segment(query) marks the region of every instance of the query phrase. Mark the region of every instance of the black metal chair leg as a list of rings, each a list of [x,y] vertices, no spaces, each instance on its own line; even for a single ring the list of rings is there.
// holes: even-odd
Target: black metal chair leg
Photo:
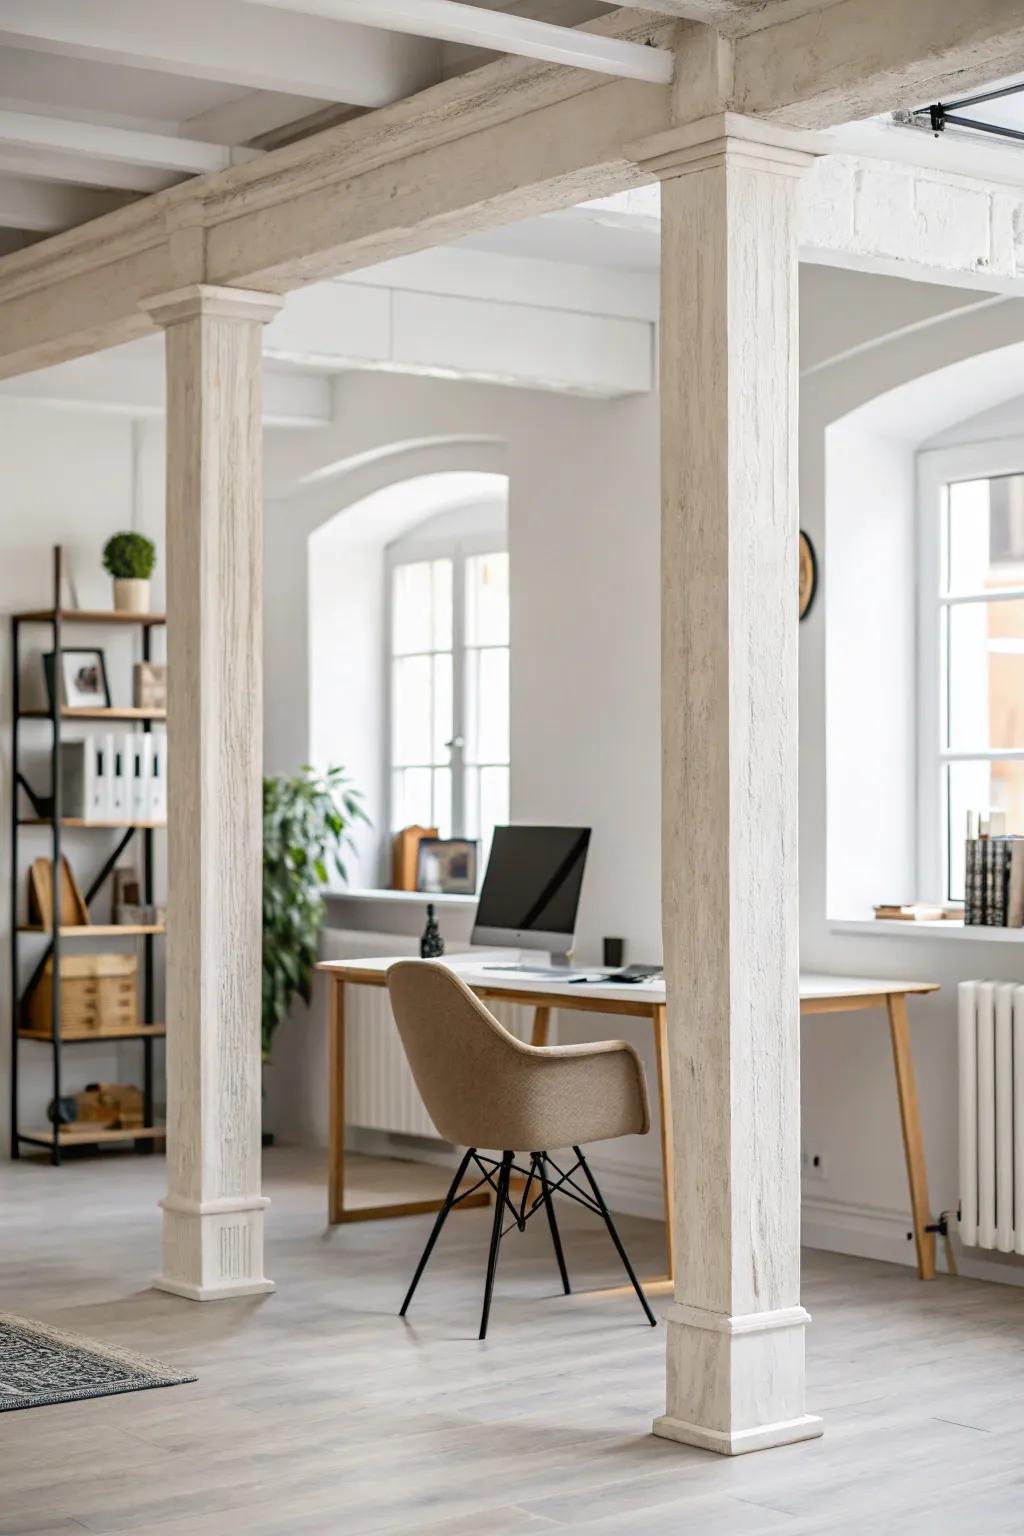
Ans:
[[[461,1161],[433,1227],[400,1310],[399,1316],[405,1316],[418,1284],[438,1238],[447,1216],[452,1208],[467,1167],[475,1149],[470,1147]]]
[[[479,1336],[482,1341],[486,1336],[503,1224],[507,1211],[511,1168],[514,1152],[506,1150],[503,1155],[498,1177],[494,1217],[485,1284],[485,1291]]]
[[[546,1152],[533,1154],[533,1160],[539,1174],[542,1190],[542,1198],[545,1205],[551,1237],[563,1287],[564,1294],[571,1294],[571,1288],[561,1242],[547,1170]]]
[[[657,1320],[650,1307],[646,1297],[633,1269],[625,1249],[620,1239],[597,1183],[593,1176],[582,1151],[578,1146],[574,1146],[573,1150],[586,1177],[612,1240],[638,1298],[652,1327],[657,1326]]]

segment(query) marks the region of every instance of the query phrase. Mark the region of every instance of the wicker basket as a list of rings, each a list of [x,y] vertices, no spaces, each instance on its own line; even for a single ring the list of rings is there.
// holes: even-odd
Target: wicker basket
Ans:
[[[71,1038],[133,1032],[138,1026],[137,981],[137,960],[133,956],[116,953],[62,956],[60,964],[60,1026],[62,1037]],[[32,1032],[50,1038],[52,1031],[53,962],[51,958],[27,1002],[28,1024]]]

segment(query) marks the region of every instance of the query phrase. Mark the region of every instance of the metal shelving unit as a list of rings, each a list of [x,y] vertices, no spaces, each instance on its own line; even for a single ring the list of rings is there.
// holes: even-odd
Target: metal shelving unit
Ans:
[[[154,903],[153,861],[154,833],[164,824],[150,821],[111,820],[94,822],[62,816],[59,764],[63,721],[133,721],[146,732],[166,717],[165,711],[133,708],[75,709],[60,706],[60,656],[66,626],[135,627],[141,631],[142,661],[150,661],[152,632],[166,623],[164,615],[62,609],[63,557],[59,545],[54,551],[54,607],[11,615],[12,643],[11,948],[11,1156],[17,1158],[24,1144],[49,1149],[51,1162],[59,1166],[63,1148],[135,1141],[139,1150],[151,1151],[165,1129],[155,1122],[154,1081],[154,1041],[165,1035],[165,1026],[154,1021],[154,944],[164,931],[159,925],[65,925],[60,921],[62,833],[67,829],[117,830],[123,833],[84,894],[88,907],[135,836],[142,841],[144,902]],[[143,1050],[144,1126],[126,1130],[59,1126],[22,1129],[19,1117],[19,1043],[49,1046],[52,1054],[52,1098],[61,1098],[65,1049],[82,1042],[140,1040]],[[63,1036],[60,1018],[60,965],[64,942],[116,937],[140,938],[143,950],[142,1021],[136,1028]],[[18,922],[20,870],[19,841],[22,828],[49,828],[53,872],[53,927]],[[21,708],[22,631],[27,626],[49,626],[55,659],[53,696],[49,709]],[[43,718],[50,721],[50,795],[41,798],[20,772],[20,722]],[[51,1034],[43,1034],[28,1027],[26,1001],[52,958]],[[49,938],[25,988],[19,990],[21,939],[32,936]],[[45,801],[49,814],[18,814],[26,796],[37,812],[40,799]]]

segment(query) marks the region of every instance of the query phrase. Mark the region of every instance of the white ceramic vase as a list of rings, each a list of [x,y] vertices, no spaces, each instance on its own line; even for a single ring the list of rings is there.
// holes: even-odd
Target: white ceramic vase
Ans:
[[[150,604],[150,583],[149,579],[131,578],[114,578],[113,583],[114,607],[115,611],[135,613],[148,613]]]

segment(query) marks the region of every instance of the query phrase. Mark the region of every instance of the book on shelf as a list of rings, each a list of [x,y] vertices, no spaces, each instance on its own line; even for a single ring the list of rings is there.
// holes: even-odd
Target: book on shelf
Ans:
[[[986,816],[973,812],[968,814],[965,854],[965,895],[964,918],[965,926],[1024,928],[1024,837],[1005,833],[1005,813],[993,812]]]
[[[884,921],[927,922],[960,920],[963,914],[959,905],[946,905],[931,903],[917,902],[913,903],[878,904],[873,908],[875,920]]]

